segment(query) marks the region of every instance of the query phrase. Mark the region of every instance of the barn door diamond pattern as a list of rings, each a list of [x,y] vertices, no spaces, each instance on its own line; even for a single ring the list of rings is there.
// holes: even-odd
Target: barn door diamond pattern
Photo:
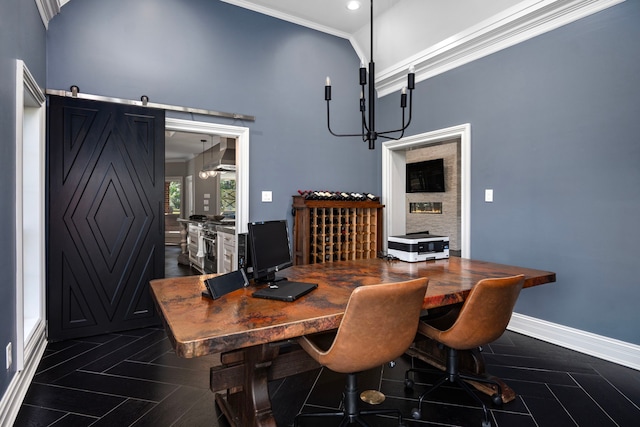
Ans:
[[[163,276],[163,252],[156,248],[163,245],[163,221],[161,209],[163,200],[164,114],[140,114],[135,107],[112,105],[83,100],[62,100],[76,105],[58,108],[52,97],[50,116],[50,253],[50,283],[55,291],[48,298],[51,313],[60,327],[60,337],[87,335],[139,326],[145,318],[148,325],[158,321],[147,289],[149,280]],[[56,313],[61,312],[59,320]]]

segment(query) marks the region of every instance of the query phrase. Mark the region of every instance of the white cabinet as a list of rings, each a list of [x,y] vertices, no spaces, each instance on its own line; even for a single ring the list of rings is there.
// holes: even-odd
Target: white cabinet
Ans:
[[[217,253],[218,251],[217,265],[218,273],[225,273],[233,271],[237,269],[236,244],[236,239],[235,232],[229,228],[229,230],[219,229],[217,233]]]

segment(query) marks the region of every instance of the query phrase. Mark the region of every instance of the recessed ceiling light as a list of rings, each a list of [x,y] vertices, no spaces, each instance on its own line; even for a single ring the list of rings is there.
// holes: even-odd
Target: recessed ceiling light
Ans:
[[[350,10],[355,10],[359,9],[361,5],[360,1],[348,1],[346,7]]]

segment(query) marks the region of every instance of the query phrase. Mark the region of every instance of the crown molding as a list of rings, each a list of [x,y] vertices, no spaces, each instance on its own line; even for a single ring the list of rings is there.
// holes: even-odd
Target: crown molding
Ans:
[[[48,28],[48,23],[54,16],[60,12],[60,7],[69,0],[35,0],[37,7],[44,25],[47,30]]]
[[[406,71],[411,64],[415,67],[416,82],[422,81],[496,52],[580,19],[625,1],[624,0],[531,0],[522,3],[498,15],[423,51],[401,62],[378,73],[376,79],[376,86],[379,97],[401,90],[406,83]]]
[[[552,30],[613,6],[626,0],[526,0],[499,14],[406,59],[376,74],[376,88],[379,97],[401,90],[406,80],[406,71],[412,64],[415,68],[416,82],[420,82]],[[366,62],[364,52],[357,43],[354,37],[350,34],[243,0],[220,0],[227,3],[349,40],[361,62]],[[35,0],[45,27],[48,27],[48,23],[69,0]]]

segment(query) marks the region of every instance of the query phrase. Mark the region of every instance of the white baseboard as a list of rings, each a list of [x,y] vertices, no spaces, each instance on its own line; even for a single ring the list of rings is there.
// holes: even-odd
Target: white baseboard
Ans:
[[[28,389],[35,374],[37,368],[46,348],[47,343],[45,322],[41,323],[34,332],[28,344],[28,348],[25,348],[25,354],[24,369],[16,373],[0,401],[0,426],[12,426],[14,423]]]
[[[586,354],[638,370],[640,370],[640,346],[622,341],[583,331],[520,314],[514,312],[507,329],[516,332]]]

